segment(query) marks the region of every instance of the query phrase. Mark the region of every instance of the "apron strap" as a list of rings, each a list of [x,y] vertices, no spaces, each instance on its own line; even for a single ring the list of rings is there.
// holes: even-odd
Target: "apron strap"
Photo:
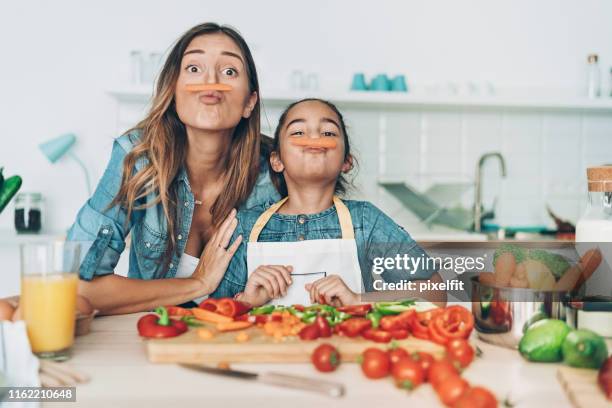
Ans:
[[[345,204],[336,196],[334,196],[333,200],[339,220],[342,235],[342,239],[355,239],[353,226],[351,216],[349,211]],[[284,204],[288,197],[285,198],[274,204],[259,216],[249,236],[249,242],[257,242],[259,235],[274,213],[276,213],[280,207]]]

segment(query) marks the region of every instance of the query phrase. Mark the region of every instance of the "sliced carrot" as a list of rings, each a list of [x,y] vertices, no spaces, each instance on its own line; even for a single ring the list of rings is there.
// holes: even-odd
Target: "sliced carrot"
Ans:
[[[234,88],[230,85],[221,83],[214,83],[210,84],[206,83],[195,83],[191,84],[185,84],[185,90],[190,92],[209,91],[230,91]]]
[[[206,310],[198,308],[193,308],[192,311],[195,317],[200,320],[207,322],[214,323],[226,323],[233,322],[233,319],[230,317]]]
[[[203,328],[197,330],[197,334],[201,339],[208,340],[213,338],[214,336],[213,332],[211,330]]]
[[[240,330],[250,327],[253,323],[246,321],[231,321],[229,322],[223,322],[217,323],[216,327],[218,331],[223,332],[229,331]]]
[[[192,309],[187,309],[182,307],[176,306],[166,306],[167,311],[170,316],[192,316],[193,314],[191,310]]]
[[[294,137],[290,139],[291,143],[296,146],[304,147],[323,148],[334,149],[337,145],[336,140],[328,137],[319,138],[301,137]]]
[[[249,336],[247,332],[243,331],[242,331],[238,333],[235,338],[236,342],[245,342],[249,340]]]

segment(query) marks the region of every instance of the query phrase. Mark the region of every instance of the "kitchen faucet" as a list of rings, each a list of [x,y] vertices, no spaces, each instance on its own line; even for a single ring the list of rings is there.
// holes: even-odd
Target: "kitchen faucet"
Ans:
[[[482,171],[484,163],[490,158],[498,158],[500,163],[501,176],[505,178],[506,176],[506,167],[504,158],[500,152],[490,152],[482,155],[479,159],[476,169],[475,189],[474,204],[474,209],[473,213],[474,219],[474,228],[475,232],[481,232],[482,228]]]

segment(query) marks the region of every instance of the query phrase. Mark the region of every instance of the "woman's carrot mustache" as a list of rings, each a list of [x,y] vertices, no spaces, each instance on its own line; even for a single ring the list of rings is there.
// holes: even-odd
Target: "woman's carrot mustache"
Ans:
[[[331,149],[336,148],[337,144],[336,139],[326,138],[311,138],[301,137],[299,138],[292,138],[291,143],[296,146],[305,147],[320,148],[324,148]]]
[[[185,85],[185,90],[190,92],[209,91],[230,91],[234,88],[230,85],[219,83],[194,83]]]

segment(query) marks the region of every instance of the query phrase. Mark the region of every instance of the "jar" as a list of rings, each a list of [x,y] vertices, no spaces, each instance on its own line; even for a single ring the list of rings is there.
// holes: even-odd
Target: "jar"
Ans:
[[[15,201],[15,227],[18,233],[37,233],[41,230],[42,224],[42,209],[43,201],[42,194],[38,193],[33,193],[26,192],[17,194]]]
[[[585,212],[578,222],[576,228],[576,242],[612,242],[612,166],[600,166],[587,168],[588,194],[588,198],[587,207]]]

